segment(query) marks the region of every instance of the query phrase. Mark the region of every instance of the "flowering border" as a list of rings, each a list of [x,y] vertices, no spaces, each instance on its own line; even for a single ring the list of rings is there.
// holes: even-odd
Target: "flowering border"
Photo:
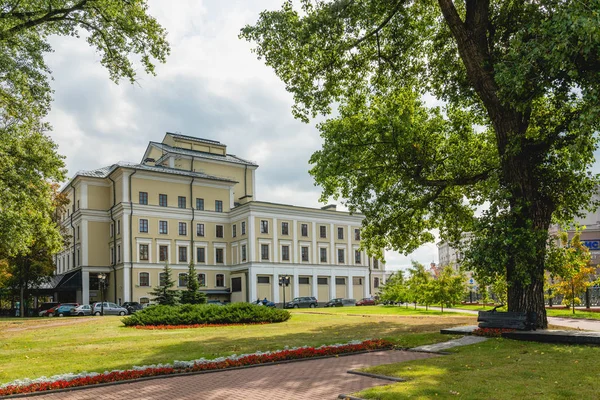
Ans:
[[[4,396],[53,390],[72,388],[91,385],[104,384],[136,379],[168,375],[235,368],[293,360],[331,356],[391,348],[393,344],[386,340],[378,339],[355,341],[343,344],[325,345],[316,348],[307,346],[296,348],[239,355],[235,355],[209,360],[203,358],[190,361],[176,361],[172,364],[162,364],[146,366],[135,366],[129,370],[123,370],[105,371],[104,373],[84,372],[77,374],[65,374],[39,378],[34,380],[28,379],[14,381],[0,386],[0,396]]]
[[[502,337],[503,332],[504,333],[508,333],[516,331],[514,330],[516,329],[502,328],[478,328],[474,330],[473,330],[472,334],[477,336],[490,337],[498,337],[496,338]]]

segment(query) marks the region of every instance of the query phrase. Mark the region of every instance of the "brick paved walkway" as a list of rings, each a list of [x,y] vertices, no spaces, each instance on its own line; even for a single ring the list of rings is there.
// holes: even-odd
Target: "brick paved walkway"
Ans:
[[[79,400],[162,399],[192,399],[213,400],[233,398],[248,400],[336,399],[339,394],[348,394],[373,386],[393,383],[389,381],[345,373],[347,370],[369,366],[427,358],[435,355],[423,353],[400,351],[382,351],[371,353],[267,366],[237,370],[187,376],[171,377],[132,383],[35,396],[34,400],[53,399]]]

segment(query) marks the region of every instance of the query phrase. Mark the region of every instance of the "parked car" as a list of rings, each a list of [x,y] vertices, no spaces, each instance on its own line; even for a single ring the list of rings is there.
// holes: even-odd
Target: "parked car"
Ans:
[[[354,299],[334,298],[325,304],[325,307],[334,307],[351,306],[355,306],[356,304],[356,300]]]
[[[58,311],[56,310],[62,306],[72,306],[73,308],[78,306],[80,304],[76,303],[60,303],[60,304],[52,308],[51,308],[46,312],[46,316],[51,317],[57,316],[58,315]],[[63,308],[62,312],[64,316],[64,314],[65,312]],[[66,312],[70,312],[70,310]]]
[[[284,305],[284,308],[301,308],[299,307],[308,308],[314,308],[318,306],[318,302],[316,298],[314,297],[296,297]]]
[[[71,315],[76,316],[88,316],[92,315],[92,307],[89,305],[81,305],[74,308],[70,311]]]
[[[122,307],[126,308],[128,310],[128,314],[132,314],[135,313],[135,312],[143,309],[143,307],[140,303],[136,302],[126,302],[122,304]]]
[[[102,314],[102,311],[106,315],[120,315],[122,316],[128,314],[128,310],[123,307],[111,302],[106,302],[102,303],[94,303],[93,306],[93,311],[92,311],[94,315],[98,316]]]
[[[372,305],[376,305],[376,303],[375,299],[371,298],[364,298],[356,302],[356,306],[363,306]]]
[[[254,304],[264,306],[271,308],[275,308],[276,306],[274,302],[270,301],[265,298],[266,299],[261,300],[259,299],[251,303]]]
[[[69,316],[71,315],[71,311],[77,307],[75,305],[71,305],[63,304],[56,308],[54,312],[54,315],[60,317]]]
[[[41,304],[38,311],[38,315],[41,317],[47,316],[48,310],[52,309],[60,305],[60,303],[56,302],[47,302]]]
[[[219,300],[207,300],[207,304],[211,304],[216,305],[223,306],[226,305]]]

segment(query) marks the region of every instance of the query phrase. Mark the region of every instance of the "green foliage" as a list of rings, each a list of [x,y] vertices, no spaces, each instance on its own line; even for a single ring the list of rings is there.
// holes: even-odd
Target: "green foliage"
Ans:
[[[386,1],[382,0],[317,2],[302,0],[285,2],[280,10],[263,12],[255,25],[242,28],[241,37],[256,44],[254,52],[272,68],[294,97],[293,115],[305,121],[320,114],[329,118],[317,126],[323,139],[323,149],[313,154],[311,174],[323,189],[322,198],[343,198],[351,212],[359,211],[365,215],[363,242],[372,254],[389,247],[407,254],[425,242],[433,240],[432,229],[439,229],[443,239],[458,242],[461,231],[475,232],[475,239],[467,255],[473,267],[484,273],[505,275],[509,283],[509,310],[538,312],[540,326],[546,326],[542,288],[547,232],[552,219],[564,222],[597,205],[591,198],[600,180],[588,171],[593,163],[600,125],[600,13],[600,0],[582,1],[491,2],[487,1]],[[424,101],[426,94],[444,102],[442,107],[434,107]],[[332,104],[339,105],[337,114],[332,115]],[[474,212],[485,207],[481,215]]]
[[[163,280],[149,293],[153,296],[152,301],[161,305],[172,306],[176,306],[179,302],[180,294],[178,290],[171,289],[175,286],[175,282],[172,278],[172,271],[168,264],[165,264],[164,271],[163,270],[164,276]]]
[[[406,282],[408,290],[408,297],[409,301],[418,304],[430,305],[433,301],[431,290],[431,275],[426,271],[424,266],[416,261],[412,261],[412,266],[409,270],[409,276]]]
[[[289,311],[265,307],[261,307],[247,303],[235,303],[226,306],[222,306],[209,304],[201,305],[193,305],[189,304],[177,306],[160,305],[148,307],[131,315],[123,319],[123,323],[127,326],[146,325],[178,325],[211,324],[254,323],[271,323],[287,321],[290,317]]]
[[[455,269],[451,266],[446,266],[435,279],[430,282],[433,303],[440,303],[443,312],[444,306],[450,307],[461,302],[466,292],[466,278],[464,273],[455,271]]]
[[[387,280],[385,284],[380,288],[380,292],[379,296],[381,302],[400,303],[404,303],[409,301],[409,296],[407,284],[404,280],[403,272],[399,270],[392,274]]]
[[[47,134],[51,127],[45,121],[52,100],[50,83],[52,76],[44,58],[46,54],[53,51],[49,41],[51,36],[84,36],[89,45],[96,49],[112,80],[116,82],[123,77],[134,83],[140,65],[147,73],[154,73],[154,61],[164,62],[169,51],[165,30],[147,12],[146,0],[119,1],[115,0],[27,0],[6,2],[2,5],[0,15],[0,154],[2,158],[0,171],[0,258],[26,255],[36,240],[36,235],[40,230],[55,243],[60,240],[58,227],[52,223],[52,190],[49,183],[62,181],[65,177],[63,157],[57,154],[57,146]],[[49,251],[56,251],[56,246],[50,246]],[[136,62],[129,58],[134,54]]]
[[[205,293],[199,291],[199,285],[197,277],[197,273],[193,262],[189,264],[189,269],[187,277],[187,290],[181,292],[181,304],[203,304],[207,302],[207,297]]]

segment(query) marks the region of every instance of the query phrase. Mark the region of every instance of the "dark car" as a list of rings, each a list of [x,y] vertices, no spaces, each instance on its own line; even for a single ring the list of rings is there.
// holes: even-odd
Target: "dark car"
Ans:
[[[72,315],[71,311],[75,309],[77,306],[73,304],[62,304],[54,310],[54,315],[60,317],[68,316]]]
[[[314,308],[318,306],[318,302],[316,298],[314,297],[296,297],[284,305],[284,308]]]
[[[363,306],[372,305],[376,305],[376,303],[375,299],[371,298],[364,298],[356,302],[356,306]]]
[[[47,316],[48,310],[52,309],[60,305],[60,303],[56,302],[47,302],[41,304],[38,311],[38,314],[40,317]]]
[[[47,310],[45,316],[52,317],[56,316],[57,314],[57,309],[62,306],[71,306],[74,308],[78,306],[80,304],[76,303],[60,303],[60,304],[54,307]],[[65,314],[64,312],[64,308],[63,310],[63,314]],[[70,309],[68,313],[67,311],[67,315],[70,311]]]
[[[355,306],[356,304],[356,300],[354,299],[334,298],[325,304],[325,307],[334,307],[351,306]]]
[[[126,302],[122,304],[122,307],[126,308],[128,312],[128,314],[132,314],[135,313],[135,312],[143,309],[143,307],[140,303],[136,302]]]
[[[265,306],[271,308],[275,308],[276,306],[274,302],[270,301],[265,298],[266,299],[261,300],[259,299],[256,301],[251,303],[253,304]]]

